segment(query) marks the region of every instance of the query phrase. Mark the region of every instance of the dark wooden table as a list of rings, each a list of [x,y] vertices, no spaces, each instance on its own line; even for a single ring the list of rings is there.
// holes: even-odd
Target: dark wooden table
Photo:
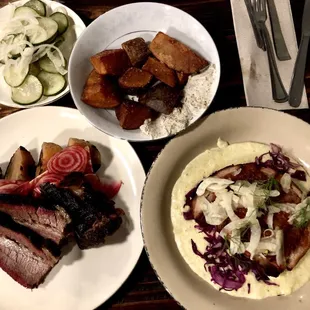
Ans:
[[[245,106],[246,105],[236,42],[233,25],[230,4],[230,0],[173,0],[163,2],[177,7],[187,12],[200,21],[210,33],[216,44],[220,55],[222,70],[222,76],[218,92],[211,106],[207,113],[211,113],[215,111],[231,107]],[[164,288],[158,280],[149,263],[145,252],[143,252],[136,267],[128,279],[115,295],[110,298],[106,303],[98,308],[99,310],[108,309],[142,310],[155,309],[181,309]],[[99,16],[109,10],[121,5],[140,1],[112,0],[65,0],[61,2],[72,9],[82,18],[86,25]],[[140,158],[147,173],[156,156],[168,141],[168,139],[157,142],[141,143],[131,143]],[[292,10],[294,19],[297,38],[299,42],[304,0],[291,0]],[[310,124],[310,109],[305,110],[291,110],[287,112],[305,120]],[[54,105],[63,106],[75,107],[70,94],[68,94]],[[310,92],[310,62],[308,62],[305,79],[306,88],[309,100]],[[17,111],[17,109],[8,108],[0,105],[0,118]],[[0,7],[7,4],[9,0],[0,0]]]

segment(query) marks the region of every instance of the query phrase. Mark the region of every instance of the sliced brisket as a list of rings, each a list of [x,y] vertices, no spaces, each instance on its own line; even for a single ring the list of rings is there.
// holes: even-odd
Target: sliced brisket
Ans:
[[[49,272],[58,261],[60,255],[60,251],[56,244],[43,238],[29,229],[16,223],[7,215],[0,212],[0,267],[16,281],[27,288],[35,288],[42,283]]]
[[[54,207],[36,199],[16,195],[0,194],[0,211],[10,215],[14,220],[16,222],[31,229],[46,239],[50,239],[59,244],[66,238],[71,229],[71,219],[64,209],[58,206]]]
[[[83,194],[79,196],[69,189],[63,188],[58,188],[51,184],[47,183],[41,186],[41,192],[43,197],[52,202],[63,206],[68,213],[72,220],[73,227],[75,232],[76,240],[80,248],[83,249],[94,247],[104,243],[105,237],[114,233],[120,226],[122,222],[121,216],[122,212],[120,209],[116,209],[113,201],[107,198],[103,193],[94,191],[86,186],[84,189]]]

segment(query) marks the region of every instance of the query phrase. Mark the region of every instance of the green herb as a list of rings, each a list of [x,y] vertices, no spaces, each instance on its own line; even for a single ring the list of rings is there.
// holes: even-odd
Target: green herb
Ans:
[[[271,191],[276,190],[280,191],[280,183],[273,177],[272,177],[267,180],[268,181],[258,182],[258,186],[263,190],[266,198],[265,197],[264,201],[257,206],[258,209],[265,211],[267,205],[271,205],[273,203],[272,198],[270,195]]]
[[[307,203],[307,205],[299,210],[297,214],[296,214],[294,219],[293,224],[296,228],[305,228],[308,224],[310,220],[310,203]]]

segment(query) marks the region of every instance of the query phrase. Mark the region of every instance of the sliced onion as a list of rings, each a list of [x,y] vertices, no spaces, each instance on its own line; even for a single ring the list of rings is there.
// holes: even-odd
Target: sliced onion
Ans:
[[[239,230],[245,227],[250,223],[248,219],[244,218],[245,219],[241,219],[231,222],[224,227],[221,231],[220,234],[223,238],[228,235],[229,235],[235,230]]]
[[[249,252],[251,255],[251,259],[253,259],[256,250],[259,244],[261,236],[261,228],[259,223],[257,219],[253,221],[252,220],[250,231],[251,229],[251,235],[249,244],[245,251]]]
[[[210,225],[219,225],[223,223],[227,218],[227,214],[225,208],[220,205],[217,201],[211,203],[203,196],[198,196],[197,199],[196,203],[199,204],[199,207],[202,211],[205,217],[206,222]]]
[[[268,213],[267,220],[267,224],[269,228],[269,229],[273,229],[273,225],[274,213]]]
[[[281,266],[285,264],[284,249],[284,235],[282,230],[276,230],[276,259],[278,266]]]
[[[227,192],[226,190],[226,192],[218,194],[217,198],[221,199],[221,204],[225,209],[228,216],[231,221],[235,221],[240,219],[235,213],[233,209],[233,192]]]
[[[285,193],[288,193],[290,191],[292,179],[291,180],[291,175],[287,173],[284,173],[280,180],[280,183],[282,188]]]
[[[216,192],[227,188],[229,185],[234,183],[233,181],[225,179],[214,177],[208,177],[201,182],[196,191],[196,194],[199,196],[205,195],[204,194],[206,190],[214,192]]]
[[[67,72],[67,71],[62,63],[63,56],[61,59],[60,54],[61,53],[58,53],[59,57],[55,56],[55,55],[50,49],[47,53],[48,58],[52,61],[56,69],[61,75],[65,75]]]

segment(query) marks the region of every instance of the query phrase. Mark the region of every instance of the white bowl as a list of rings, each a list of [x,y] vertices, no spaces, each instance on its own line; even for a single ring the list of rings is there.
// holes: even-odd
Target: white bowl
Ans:
[[[62,52],[67,60],[69,59],[74,43],[86,27],[84,23],[76,13],[69,8],[62,4],[55,1],[45,0],[40,0],[47,4],[48,12],[53,11],[58,8],[64,8],[69,16],[70,27],[70,33],[68,32],[67,38],[73,44],[69,44],[67,48]],[[65,95],[69,92],[69,85],[67,85],[65,89],[56,95],[47,97],[43,96],[37,103],[29,105],[20,105],[13,102],[11,98],[11,87],[7,85],[3,77],[2,71],[4,66],[0,66],[0,104],[11,107],[18,108],[30,108],[39,106],[43,106],[51,103],[59,99]],[[0,21],[3,22],[9,20],[12,8],[9,4],[0,9]],[[20,6],[29,1],[30,0],[23,0],[19,1],[12,2],[13,5]]]
[[[80,100],[85,82],[92,68],[89,58],[93,55],[103,50],[107,49],[120,48],[122,43],[130,39],[137,37],[142,37],[147,41],[151,41],[158,31],[162,31],[186,44],[195,50],[205,58],[215,65],[216,72],[212,86],[210,96],[211,102],[216,92],[219,83],[220,73],[220,65],[218,51],[211,37],[208,32],[198,21],[188,14],[183,11],[168,5],[144,2],[125,5],[112,10],[102,15],[89,25],[77,41],[71,55],[69,66],[69,83],[72,96],[76,106],[79,110],[89,121],[93,125],[102,131],[115,137],[132,141],[147,141],[152,139],[138,130],[124,130],[120,126],[113,109],[97,109],[85,104]],[[197,120],[205,111],[209,107],[209,103],[202,112],[193,119],[191,123]]]

